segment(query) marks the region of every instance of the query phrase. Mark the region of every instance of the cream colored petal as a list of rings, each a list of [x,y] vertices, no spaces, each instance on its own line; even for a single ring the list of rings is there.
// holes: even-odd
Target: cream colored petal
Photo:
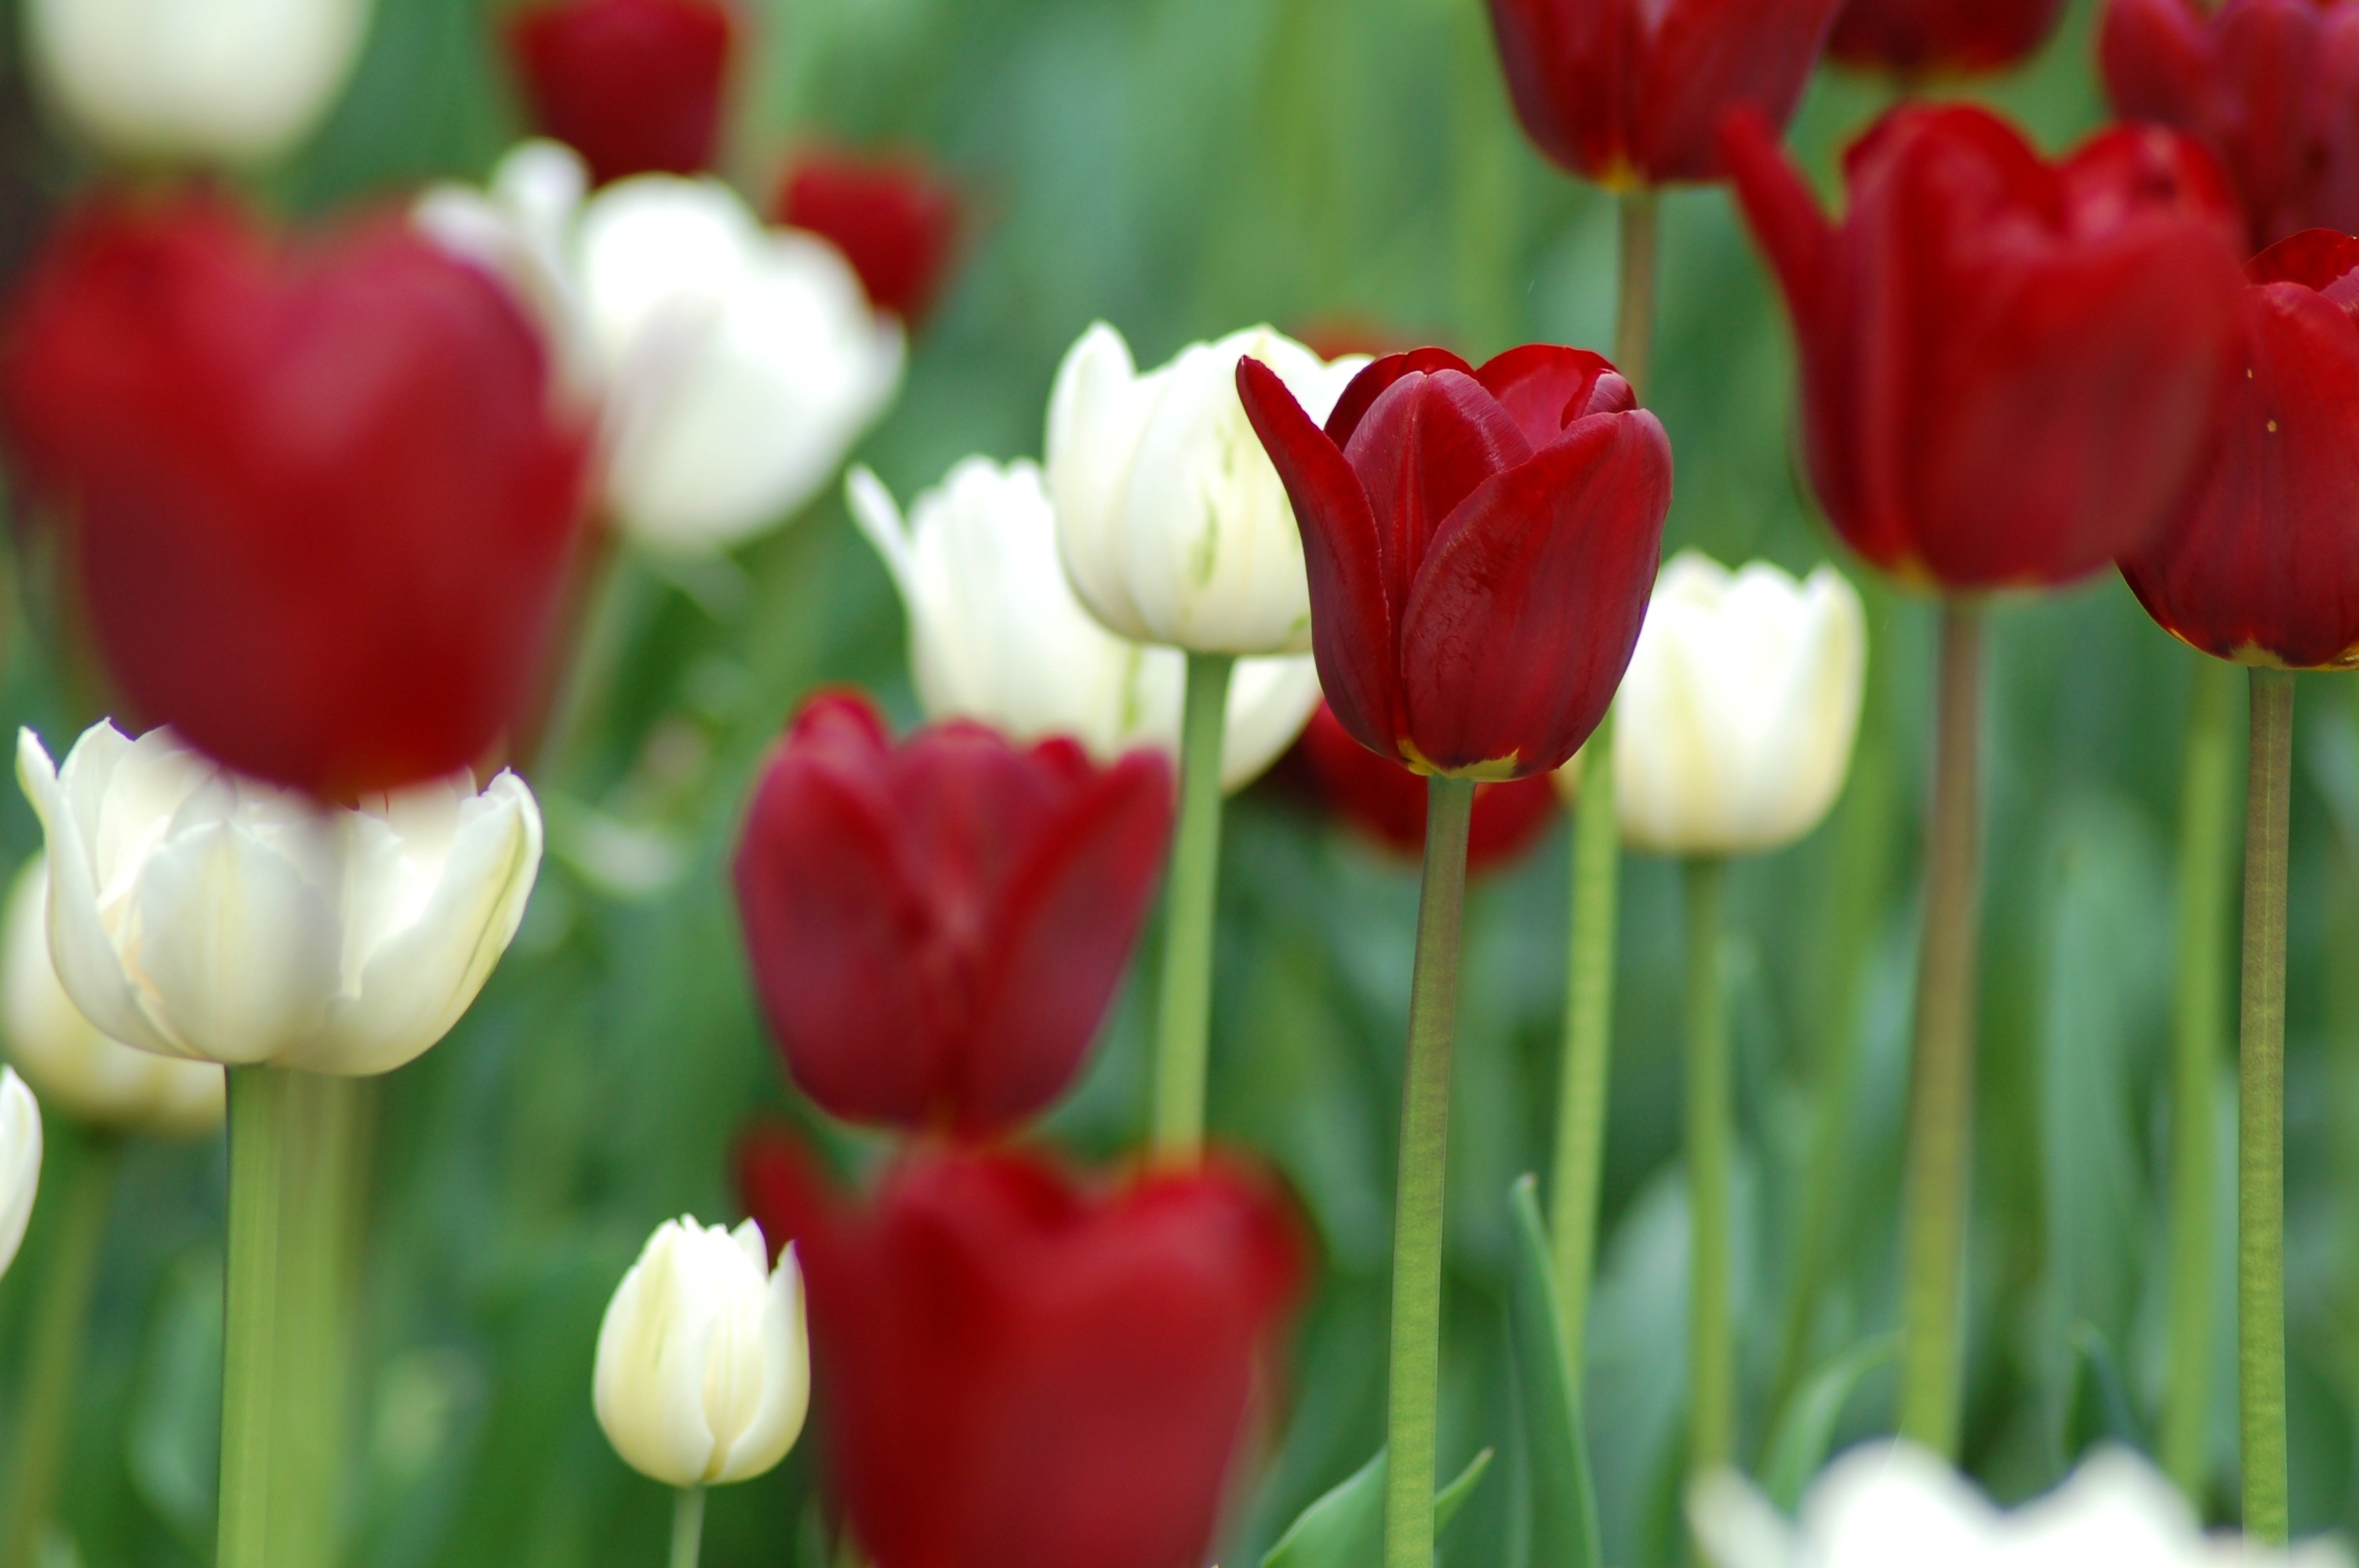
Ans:
[[[759,1313],[759,1397],[751,1419],[717,1460],[713,1481],[742,1482],[767,1473],[784,1458],[799,1436],[807,1416],[810,1392],[809,1354],[803,1285],[795,1248],[789,1243],[761,1292]],[[754,1266],[758,1279],[766,1260],[759,1230],[749,1221],[736,1233],[742,1244],[750,1231]]]
[[[39,1108],[31,1091],[12,1069],[0,1069],[0,1275],[5,1274],[22,1242],[35,1202],[42,1158],[42,1128]]]
[[[692,1218],[659,1227],[610,1302],[598,1338],[593,1372],[593,1405],[602,1428],[622,1459],[650,1478],[678,1487],[702,1484],[710,1471],[714,1444],[706,1420],[702,1391],[704,1357],[717,1322],[716,1304],[692,1273]]]
[[[1062,360],[1052,388],[1045,448],[1048,488],[1054,505],[1061,559],[1077,596],[1093,615],[1112,632],[1136,642],[1159,641],[1133,595],[1125,511],[1134,459],[1160,388],[1159,379],[1139,377],[1126,342],[1115,329],[1103,321],[1093,324]]]
[[[1234,672],[1229,697],[1223,768],[1223,790],[1233,795],[1259,778],[1299,737],[1321,698],[1314,658],[1305,655],[1240,660]]]

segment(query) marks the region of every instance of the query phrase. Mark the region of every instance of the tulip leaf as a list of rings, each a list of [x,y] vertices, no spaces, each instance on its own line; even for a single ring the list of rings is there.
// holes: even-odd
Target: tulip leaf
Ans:
[[[1514,1245],[1511,1322],[1532,1480],[1529,1563],[1536,1568],[1597,1568],[1601,1552],[1593,1481],[1587,1451],[1578,1381],[1564,1337],[1548,1241],[1539,1212],[1536,1178],[1527,1173],[1512,1186],[1509,1206]]]
[[[1362,1468],[1308,1507],[1263,1560],[1263,1568],[1377,1568],[1382,1560],[1384,1497],[1387,1465],[1387,1451],[1381,1450]],[[1450,1524],[1485,1476],[1495,1454],[1488,1447],[1477,1454],[1462,1472],[1436,1495],[1436,1535]]]
[[[2093,1447],[2109,1442],[2138,1449],[2147,1447],[2147,1434],[2117,1359],[2104,1335],[2094,1326],[2082,1322],[2071,1334],[2074,1370],[2065,1433],[2067,1458],[2076,1458]]]
[[[1767,1447],[1762,1474],[1764,1490],[1780,1509],[1789,1513],[1798,1506],[1808,1481],[1826,1465],[1843,1412],[1865,1377],[1894,1358],[1898,1346],[1896,1335],[1883,1335],[1848,1348],[1815,1368],[1794,1393],[1777,1420]]]

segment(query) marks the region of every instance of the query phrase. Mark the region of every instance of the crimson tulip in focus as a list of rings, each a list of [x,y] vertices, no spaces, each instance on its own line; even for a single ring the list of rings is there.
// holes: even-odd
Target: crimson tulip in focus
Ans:
[[[164,724],[237,772],[342,801],[450,774],[484,759],[531,696],[580,513],[588,441],[558,416],[548,354],[521,310],[492,278],[391,223],[300,247],[275,248],[218,201],[193,197],[153,207],[101,201],[67,222],[14,303],[0,356],[0,407],[24,480],[63,510],[103,654],[142,724]]]
[[[1258,1365],[1300,1287],[1304,1260],[1290,1213],[1256,1181],[1221,1164],[1144,1176],[1109,1192],[1093,1192],[1046,1162],[1020,1154],[956,1152],[905,1158],[864,1209],[841,1205],[817,1183],[791,1144],[757,1142],[741,1165],[749,1206],[774,1244],[794,1240],[807,1279],[817,1403],[842,1515],[875,1568],[1190,1568],[1203,1563],[1250,1410]]]
[[[1428,821],[1428,791],[1424,780],[1397,762],[1375,753],[1355,740],[1323,703],[1314,713],[1299,743],[1306,768],[1321,798],[1350,822],[1391,849],[1411,856],[1422,854]],[[1466,857],[1470,873],[1512,862],[1536,844],[1555,816],[1557,786],[1549,777],[1536,776],[1476,786]]]
[[[1582,351],[1538,344],[1510,351],[1474,371],[1448,351],[1429,348],[1376,361],[1355,376],[1321,431],[1267,366],[1247,358],[1237,368],[1240,396],[1290,496],[1305,547],[1317,666],[1333,714],[1361,744],[1422,772],[1496,781],[1548,773],[1565,762],[1602,719],[1633,650],[1656,573],[1672,486],[1671,449],[1659,424],[1603,358]]]
[[[2241,287],[2233,243],[2234,218],[2215,165],[2192,141],[2161,128],[2114,129],[2058,163],[2045,162],[2007,124],[1975,107],[1897,110],[1852,148],[1845,161],[1851,208],[1841,228],[1831,225],[1760,120],[1734,120],[1725,137],[1739,198],[1783,287],[1800,346],[1805,454],[1816,492],[1836,531],[1869,562],[1908,579],[1963,591],[2063,583],[2094,571],[2148,539],[2182,492],[2209,440],[2234,362]]]
[[[2100,59],[2109,96],[2121,116],[2166,124],[2206,139],[2223,157],[2240,196],[2254,251],[2311,227],[2359,232],[2359,0],[2232,0],[2211,9],[2189,0],[2108,0],[2100,37]]]
[[[1935,73],[1973,73],[2003,70],[2030,56],[2052,35],[2064,12],[2063,0],[1848,0],[1838,16],[1828,47],[1831,57],[1848,65],[1885,70],[1909,80]]]
[[[550,0],[520,12],[509,24],[508,41],[513,62],[538,129],[580,151],[598,184],[642,173],[698,174],[713,166],[722,126],[722,107],[736,31],[732,9],[718,0]]]
[[[962,203],[957,188],[914,154],[867,159],[847,155],[812,153],[795,161],[779,189],[777,217],[782,224],[821,235],[836,245],[859,276],[873,306],[914,326],[930,312],[953,261],[961,232]]]
[[[818,697],[800,713],[757,784],[734,864],[737,896],[756,984],[795,1082],[831,1114],[855,1122],[981,1133],[1006,1128],[1046,1108],[1074,1078],[1109,1005],[1142,923],[1169,836],[1172,806],[1170,769],[1159,753],[1141,751],[1099,769],[1075,741],[1055,739],[1025,751],[981,725],[957,721],[923,730],[897,747],[864,699],[839,695]]]
[[[1739,105],[1750,106],[1782,126],[1797,107],[1841,0],[1489,0],[1495,39],[1516,110],[1527,133],[1545,156],[1567,169],[1611,188],[1716,179],[1723,173],[1713,134],[1723,116]]]
[[[2155,540],[2121,562],[2126,581],[2156,621],[2199,651],[2241,663],[2300,669],[2359,665],[2359,239],[2314,230],[2280,243],[2250,264],[2246,314],[2246,375],[2236,380],[2222,436],[2180,513]]]

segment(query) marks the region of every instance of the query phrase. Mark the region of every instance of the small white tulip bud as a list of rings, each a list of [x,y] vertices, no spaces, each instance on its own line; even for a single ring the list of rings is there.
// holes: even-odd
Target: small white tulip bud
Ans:
[[[39,1108],[32,1092],[12,1069],[0,1068],[0,1275],[5,1274],[21,1244],[35,1201],[42,1156],[42,1129]]]

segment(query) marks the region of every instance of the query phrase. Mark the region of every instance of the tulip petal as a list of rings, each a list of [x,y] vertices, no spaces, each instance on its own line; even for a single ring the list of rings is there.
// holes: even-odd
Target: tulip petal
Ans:
[[[1534,449],[1498,404],[1470,374],[1445,371],[1404,377],[1384,391],[1357,427],[1344,454],[1375,515],[1385,597],[1397,614],[1408,600],[1410,584],[1443,520],[1484,481],[1527,460]]]
[[[1714,135],[1722,117],[1738,104],[1773,126],[1790,121],[1843,0],[1685,0],[1652,8],[1650,36],[1637,55],[1628,91],[1631,109],[1630,161],[1653,182],[1714,180],[1723,172]]]
[[[790,1241],[782,1249],[775,1271],[769,1272],[764,1296],[761,1333],[759,1400],[749,1422],[716,1460],[715,1482],[736,1482],[763,1475],[777,1465],[791,1449],[803,1429],[809,1408],[810,1385],[803,1281],[795,1247]],[[758,1250],[764,1246],[760,1230],[749,1220],[739,1234],[751,1230],[753,1246]],[[766,1255],[756,1259],[758,1266],[767,1267]]]
[[[1830,262],[1837,235],[1808,184],[1785,157],[1769,124],[1756,111],[1735,109],[1724,117],[1720,132],[1722,154],[1744,213],[1776,274],[1803,337],[1810,337],[1821,312],[1821,291],[1834,283]]]
[[[1472,375],[1473,367],[1447,349],[1428,347],[1378,358],[1356,373],[1343,393],[1323,426],[1328,438],[1340,449],[1346,449],[1361,420],[1381,395],[1394,384],[1407,375],[1451,370]]]
[[[690,1287],[688,1251],[693,1240],[688,1226],[669,1221],[658,1228],[611,1301],[602,1324],[594,1359],[593,1400],[602,1426],[618,1452],[635,1469],[664,1484],[681,1487],[705,1484],[714,1444],[704,1410],[704,1365],[719,1316],[714,1293]]]
[[[1534,451],[1554,443],[1571,423],[1592,413],[1623,413],[1637,406],[1634,390],[1607,360],[1591,351],[1547,344],[1532,344],[1511,349],[1489,361],[1473,375],[1516,425]]]
[[[1060,555],[1078,597],[1107,628],[1135,641],[1154,641],[1153,631],[1131,592],[1125,560],[1124,486],[1154,406],[1157,375],[1141,376],[1119,330],[1102,321],[1093,324],[1068,351],[1053,383],[1048,416],[1044,464],[1056,513]]]

